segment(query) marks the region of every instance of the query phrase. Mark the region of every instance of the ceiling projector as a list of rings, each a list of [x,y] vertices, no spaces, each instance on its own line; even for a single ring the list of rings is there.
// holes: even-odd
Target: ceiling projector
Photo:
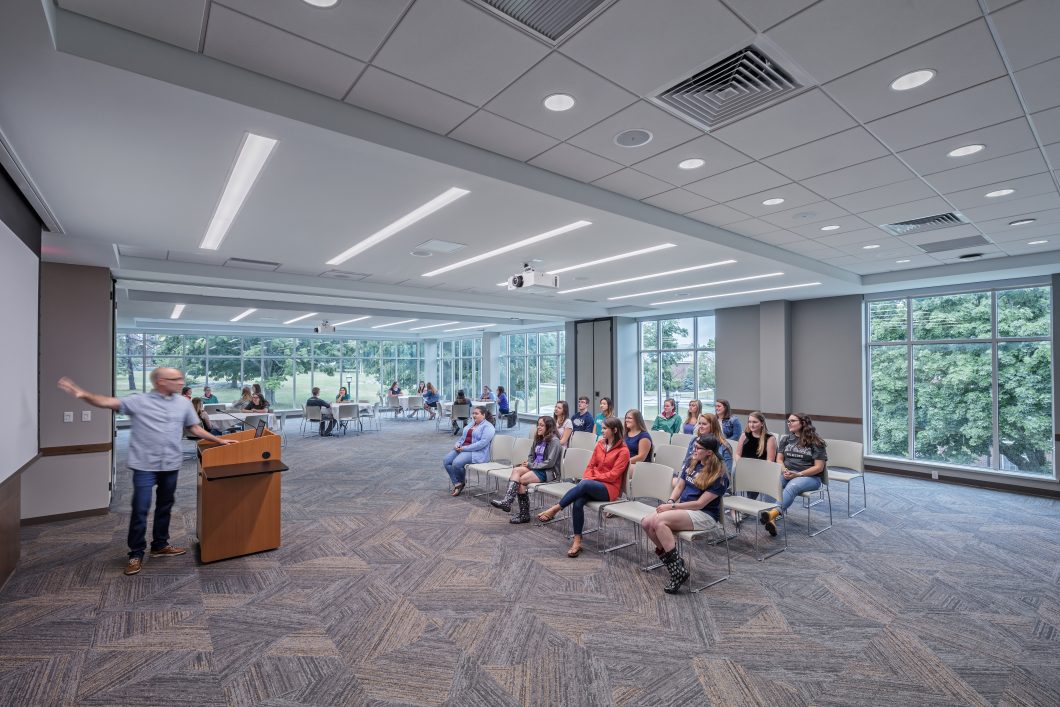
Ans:
[[[313,332],[317,334],[328,333],[336,333],[336,326],[330,325],[328,321],[324,320],[320,325],[313,328]]]
[[[555,289],[559,287],[558,276],[535,272],[533,268],[528,264],[524,264],[523,271],[508,278],[507,285],[507,290],[534,289]]]

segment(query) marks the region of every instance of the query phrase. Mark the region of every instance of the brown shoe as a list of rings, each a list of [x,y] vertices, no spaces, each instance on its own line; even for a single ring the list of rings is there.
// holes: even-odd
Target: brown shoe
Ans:
[[[130,557],[124,571],[124,575],[133,575],[139,573],[142,568],[142,559],[137,557]]]
[[[182,555],[186,553],[186,548],[167,545],[167,546],[158,550],[150,550],[150,557],[172,557]]]

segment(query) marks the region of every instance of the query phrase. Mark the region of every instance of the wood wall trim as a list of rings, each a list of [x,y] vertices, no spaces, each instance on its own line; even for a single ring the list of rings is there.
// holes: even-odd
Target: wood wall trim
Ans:
[[[863,424],[863,418],[859,417],[851,417],[824,415],[820,415],[811,413],[807,413],[814,422],[825,422],[860,425]],[[779,418],[785,418],[788,413],[779,413],[762,411],[766,417]],[[747,415],[755,411],[750,409],[742,409],[732,408],[733,414]],[[1060,434],[1057,438],[1060,439]]]
[[[44,457],[90,453],[107,452],[112,451],[113,447],[113,442],[100,443],[62,446],[40,448],[40,456]]]
[[[21,511],[21,497],[20,474],[14,473],[0,484],[0,589],[4,586],[14,571],[20,556],[20,546],[19,519]]]

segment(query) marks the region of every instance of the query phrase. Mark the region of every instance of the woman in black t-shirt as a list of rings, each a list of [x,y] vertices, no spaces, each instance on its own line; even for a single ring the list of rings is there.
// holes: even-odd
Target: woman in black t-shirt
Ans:
[[[790,413],[787,418],[788,433],[782,437],[778,446],[776,461],[781,464],[783,494],[779,507],[759,513],[759,520],[771,535],[777,536],[775,520],[781,513],[789,508],[800,494],[821,488],[822,482],[820,475],[825,469],[827,459],[826,444],[817,432],[810,418],[803,413]]]
[[[777,447],[776,439],[768,431],[764,415],[759,411],[754,411],[748,415],[746,426],[735,446],[734,453],[735,458],[746,457],[775,462]],[[756,500],[759,496],[758,492],[748,492],[746,496]]]

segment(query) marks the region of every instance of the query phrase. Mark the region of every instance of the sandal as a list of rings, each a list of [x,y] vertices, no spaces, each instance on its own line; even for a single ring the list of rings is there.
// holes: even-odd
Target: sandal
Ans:
[[[570,558],[575,558],[579,556],[582,550],[582,546],[580,544],[576,547],[573,546],[568,550],[567,555]]]
[[[555,513],[550,514],[547,510],[537,515],[537,520],[542,523],[547,523],[552,521],[555,517]]]
[[[460,483],[455,485],[451,494],[452,497],[456,497],[460,495],[466,484]]]

